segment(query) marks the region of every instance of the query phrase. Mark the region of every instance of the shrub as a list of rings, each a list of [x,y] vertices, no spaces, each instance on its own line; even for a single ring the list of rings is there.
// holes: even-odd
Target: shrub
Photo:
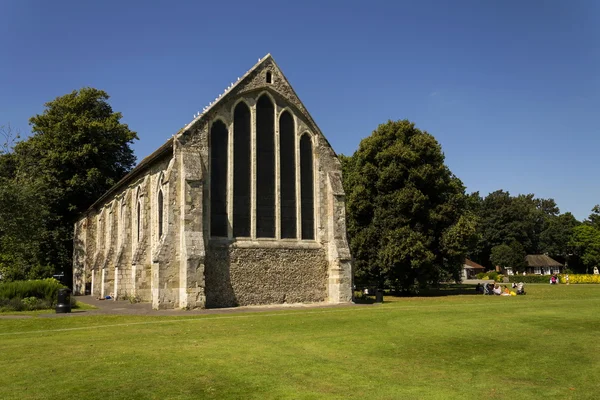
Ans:
[[[8,300],[17,299],[19,300],[33,297],[46,302],[52,307],[56,302],[58,290],[65,287],[58,281],[52,278],[40,280],[20,281],[7,282],[0,284],[0,300]]]
[[[513,275],[509,276],[509,282],[513,282],[534,283],[549,283],[550,279],[550,275]]]
[[[485,272],[481,272],[476,275],[477,279],[481,280],[484,279],[485,275],[486,277],[486,273]]]
[[[15,298],[13,299],[0,299],[0,312],[15,311],[23,311],[26,309],[21,299]]]
[[[492,280],[497,281],[498,275],[499,274],[495,271],[488,271],[487,274],[488,278]]]
[[[586,274],[569,274],[569,284],[600,284],[600,275]],[[565,276],[560,274],[559,279],[560,283],[566,283]]]

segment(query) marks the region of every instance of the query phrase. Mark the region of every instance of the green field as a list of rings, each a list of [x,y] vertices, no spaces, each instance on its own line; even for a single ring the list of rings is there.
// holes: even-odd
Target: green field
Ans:
[[[0,318],[0,399],[314,399],[325,398],[348,399],[598,399],[600,395],[600,285],[527,285],[527,296],[510,297],[465,295],[430,297],[393,298],[381,305],[176,317],[78,316],[17,319]]]

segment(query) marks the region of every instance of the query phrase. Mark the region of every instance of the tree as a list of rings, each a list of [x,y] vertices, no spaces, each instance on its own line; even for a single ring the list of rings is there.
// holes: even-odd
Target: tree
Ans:
[[[567,212],[558,216],[552,217],[548,219],[546,228],[540,233],[540,245],[541,253],[546,253],[551,257],[559,261],[563,262],[567,261],[567,257],[571,253],[570,244],[573,233],[573,229],[580,224],[572,214]]]
[[[83,88],[46,103],[44,112],[29,119],[33,134],[28,140],[17,143],[14,150],[16,165],[15,179],[39,190],[48,208],[44,238],[40,246],[46,258],[43,263],[54,265],[57,271],[62,271],[69,275],[71,267],[73,225],[81,213],[128,172],[136,161],[130,145],[138,135],[121,122],[122,114],[114,111],[108,102],[109,96],[103,91],[92,88]]]
[[[526,253],[523,247],[520,243],[514,241],[509,244],[503,244],[493,247],[491,251],[490,260],[494,266],[499,266],[504,269],[511,268],[516,272],[520,272],[524,270]]]
[[[405,291],[412,289],[415,284],[423,285],[436,284],[442,279],[459,279],[463,262],[471,244],[475,242],[476,219],[467,209],[467,199],[462,182],[444,165],[444,156],[440,146],[433,136],[416,128],[413,123],[404,120],[382,124],[369,137],[362,140],[357,151],[350,157],[342,157],[348,216],[347,222],[350,244],[356,264],[356,281],[365,283],[374,281]]]
[[[3,280],[14,280],[47,277],[52,275],[52,268],[39,261],[43,259],[41,244],[45,236],[44,223],[47,217],[47,209],[43,198],[39,191],[31,185],[19,183],[0,176],[0,275]]]
[[[592,208],[592,212],[588,218],[585,222],[585,223],[590,225],[596,228],[596,229],[600,229],[600,205],[596,205]]]
[[[19,140],[20,136],[18,131],[15,132],[9,124],[5,126],[0,126],[0,178],[5,178],[10,179],[14,177],[16,165],[15,164],[15,157],[13,152],[15,143]]]
[[[527,254],[537,254],[543,251],[544,245],[541,241],[542,232],[548,229],[549,221],[557,217],[559,210],[553,199],[536,199],[533,194],[511,196],[509,192],[499,190],[491,193],[479,202],[474,199],[470,202],[470,208],[474,209],[479,219],[479,231],[481,239],[474,254],[473,259],[484,265],[492,267],[489,263],[492,249],[497,246],[504,244],[509,245],[513,242],[517,242],[521,244]]]
[[[573,235],[570,244],[573,248],[577,256],[579,257],[586,268],[586,274],[593,267],[600,264],[600,230],[588,224],[581,224],[573,229]]]

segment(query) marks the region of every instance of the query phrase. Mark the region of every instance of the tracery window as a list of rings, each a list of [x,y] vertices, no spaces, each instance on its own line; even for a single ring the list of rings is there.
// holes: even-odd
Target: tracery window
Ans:
[[[306,133],[301,136],[300,143],[300,173],[301,205],[301,217],[302,239],[314,239],[314,200],[313,165],[312,142],[309,134]]]
[[[296,121],[292,112],[286,109],[277,118],[274,100],[268,94],[262,94],[256,102],[255,108],[250,108],[245,101],[239,101],[232,109],[230,128],[220,118],[213,121],[209,131],[210,163],[210,237],[285,239],[315,240],[315,204],[314,161],[312,136],[308,132],[298,135]]]
[[[212,236],[223,237],[228,237],[227,194],[227,165],[228,159],[227,155],[228,149],[228,129],[220,119],[213,123],[210,133],[210,166],[211,170],[210,187],[210,208],[211,212],[210,225],[210,231]]]
[[[288,111],[284,111],[281,115],[279,121],[279,133],[280,141],[279,145],[280,161],[280,207],[281,211],[280,226],[281,238],[296,238],[296,220],[297,216],[296,203],[296,168],[295,145],[295,129],[293,117]]]
[[[275,167],[274,106],[270,99],[267,95],[263,95],[258,99],[256,109],[256,189],[256,237],[275,238]]]
[[[251,137],[251,113],[249,108],[244,102],[240,102],[235,108],[234,114],[233,167],[233,237],[251,237]]]

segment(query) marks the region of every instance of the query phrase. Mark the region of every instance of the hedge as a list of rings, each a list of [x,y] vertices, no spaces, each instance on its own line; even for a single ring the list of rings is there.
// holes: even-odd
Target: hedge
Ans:
[[[549,283],[551,276],[549,275],[510,275],[508,276],[510,284],[511,283],[516,282],[516,283],[520,282],[527,283]]]
[[[600,284],[600,275],[588,274],[569,274],[569,284]],[[560,283],[566,283],[565,275],[560,275],[559,278]]]
[[[4,300],[4,301],[17,299],[36,298],[48,302],[52,305],[56,302],[58,290],[65,287],[58,281],[52,278],[40,280],[16,281],[8,282],[4,283],[0,283],[0,300]]]
[[[549,283],[551,275],[510,275],[509,278],[509,282],[538,283]],[[600,275],[584,274],[569,274],[569,284],[600,284]],[[559,281],[561,283],[566,283],[565,275],[558,275]]]

